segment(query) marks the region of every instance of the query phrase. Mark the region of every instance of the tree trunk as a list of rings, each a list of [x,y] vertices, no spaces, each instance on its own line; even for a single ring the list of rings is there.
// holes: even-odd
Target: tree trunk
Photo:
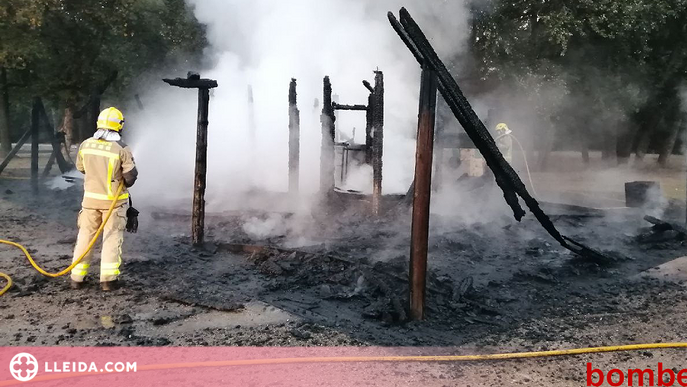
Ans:
[[[0,66],[0,156],[4,157],[12,150],[11,142],[9,112],[9,98],[8,93],[6,69]]]
[[[619,123],[613,123],[605,127],[603,135],[604,140],[602,154],[602,159],[606,161],[612,162],[616,161],[615,158],[617,154],[618,132]]]
[[[637,134],[638,124],[633,120],[624,120],[618,123],[618,130],[616,156],[618,160],[618,164],[627,164],[631,156],[634,140]]]
[[[583,124],[584,125],[583,129],[579,131],[578,138],[581,153],[583,161],[586,165],[590,162],[589,147],[589,123],[585,121]]]
[[[642,162],[649,149],[651,142],[652,136],[654,132],[660,121],[661,113],[660,111],[654,111],[649,118],[641,123],[639,141],[637,147],[636,154],[636,158]]]
[[[684,123],[684,115],[679,112],[679,105],[676,110],[676,114],[671,116],[670,118],[675,118],[668,120],[669,132],[661,148],[658,160],[659,166],[665,167],[667,164],[673,152],[679,134]]]

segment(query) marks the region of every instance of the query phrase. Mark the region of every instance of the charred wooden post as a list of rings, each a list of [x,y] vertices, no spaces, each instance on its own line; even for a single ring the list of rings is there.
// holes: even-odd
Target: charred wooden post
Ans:
[[[163,79],[164,82],[176,87],[198,89],[198,112],[197,129],[196,158],[194,182],[194,190],[192,220],[192,243],[197,246],[202,245],[204,241],[205,196],[206,185],[207,157],[208,119],[210,97],[209,90],[218,86],[217,81],[210,79],[201,79],[199,74],[189,72],[187,78]]]
[[[31,119],[31,140],[32,138],[31,147],[31,185],[34,192],[38,190],[38,180],[39,176],[38,173],[39,169],[38,165],[39,159],[39,139],[40,117],[39,105],[41,105],[40,98],[36,97],[33,103]]]
[[[297,106],[297,80],[292,77],[289,89],[289,175],[289,194],[297,194],[299,190],[300,146],[300,112]]]
[[[437,81],[436,74],[431,70],[423,69],[421,80],[417,143],[412,219],[410,263],[410,317],[414,320],[420,320],[424,319],[425,303],[427,262],[430,212],[431,184],[435,121],[436,115]]]
[[[335,132],[335,116],[332,101],[332,86],[329,77],[325,76],[323,82],[323,104],[321,117],[322,131],[321,156],[320,175],[320,192],[324,194],[330,192],[334,189],[335,181],[335,150],[334,146]]]
[[[371,166],[372,162],[372,156],[373,142],[372,138],[373,124],[373,110],[374,100],[373,102],[374,89],[371,84],[367,81],[363,81],[363,84],[370,92],[368,99],[368,107],[366,113],[366,137],[365,144],[366,146],[365,163]]]
[[[384,120],[384,84],[383,73],[380,71],[375,71],[375,84],[371,98],[372,138],[372,155],[373,177],[373,196],[372,200],[373,214],[380,215],[380,207],[382,192],[383,142],[384,132],[383,134]]]

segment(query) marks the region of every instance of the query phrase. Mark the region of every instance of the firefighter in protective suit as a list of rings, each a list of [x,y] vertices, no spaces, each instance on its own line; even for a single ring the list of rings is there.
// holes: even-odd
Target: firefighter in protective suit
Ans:
[[[497,136],[495,141],[497,146],[505,159],[512,164],[512,152],[513,140],[511,137],[512,132],[505,123],[499,123],[496,127],[496,132]]]
[[[128,187],[133,186],[138,174],[130,148],[120,139],[124,121],[123,114],[117,108],[111,107],[101,111],[97,121],[97,130],[93,137],[86,140],[80,145],[76,165],[77,169],[84,174],[84,195],[77,223],[79,231],[74,252],[74,260],[78,259],[83,253],[101,225],[114,199],[114,195],[122,183],[124,185],[111,216],[104,228],[100,267],[100,284],[103,291],[115,290],[118,286],[124,232],[127,227],[127,203],[129,199]],[[91,263],[92,252],[89,252],[84,258],[71,272],[71,287],[75,289],[81,288]]]

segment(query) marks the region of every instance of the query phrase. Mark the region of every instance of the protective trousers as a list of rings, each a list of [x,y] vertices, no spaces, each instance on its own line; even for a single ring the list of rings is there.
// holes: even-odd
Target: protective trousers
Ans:
[[[127,220],[126,216],[127,206],[120,206],[119,208],[115,208],[103,231],[103,240],[101,253],[100,274],[100,282],[104,282],[113,281],[117,279],[120,273],[121,257],[124,232]],[[79,214],[77,223],[79,228],[79,231],[75,248],[73,262],[80,257],[87,248],[90,242],[94,237],[98,229],[104,220],[108,210],[99,210],[83,208]],[[91,250],[77,266],[72,270],[71,275],[72,280],[79,282],[83,281],[88,272],[91,262],[93,251]]]

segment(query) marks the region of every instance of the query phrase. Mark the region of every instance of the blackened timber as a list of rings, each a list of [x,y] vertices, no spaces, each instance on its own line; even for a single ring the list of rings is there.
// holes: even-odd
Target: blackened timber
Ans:
[[[335,103],[333,103],[333,109],[336,110],[360,111],[367,111],[368,107],[365,105],[347,105]]]
[[[365,163],[372,166],[373,152],[373,142],[372,138],[373,126],[373,111],[374,107],[373,96],[372,92],[368,97],[368,109],[366,112],[366,132],[365,143],[366,148],[365,157]]]
[[[364,86],[370,93],[374,93],[374,89],[368,80],[363,80],[362,82]]]
[[[518,203],[516,194],[521,196],[537,218],[556,240],[564,246],[568,245],[546,215],[540,209],[537,202],[527,191],[525,186],[508,162],[504,159],[491,135],[469,104],[456,82],[436,53],[423,33],[406,10],[401,8],[401,23],[415,47],[425,60],[424,65],[436,71],[439,82],[441,86],[440,90],[450,108],[465,130],[468,135],[484,157],[487,164],[495,174],[497,183],[504,192],[504,197],[513,210],[516,219],[521,220],[525,213]]]
[[[335,155],[334,141],[335,137],[335,116],[332,104],[332,87],[329,76],[325,76],[323,82],[323,106],[321,116],[322,133],[320,169],[320,189],[321,193],[329,193],[334,189],[335,181],[334,175],[335,163],[334,161]]]
[[[178,78],[173,79],[163,79],[164,82],[170,85],[183,88],[208,89],[215,88],[219,86],[216,80],[208,79],[196,79]]]
[[[192,243],[197,246],[202,245],[204,240],[205,199],[204,199],[206,187],[207,161],[208,126],[209,104],[210,95],[208,89],[218,87],[217,81],[209,79],[201,79],[199,74],[189,72],[186,79],[179,78],[173,79],[163,79],[163,81],[173,86],[184,88],[198,88],[198,109],[196,153],[194,180],[194,188],[192,218]]]
[[[39,110],[40,98],[35,98],[33,103],[31,119],[31,137],[32,141],[31,146],[31,182],[33,190],[36,191],[38,188],[39,169],[38,165],[39,159],[39,141],[40,115]]]
[[[420,94],[420,101],[418,127],[413,202],[411,238],[410,265],[410,317],[414,320],[422,320],[424,316],[426,292],[426,278],[429,230],[431,186],[434,134],[436,111],[437,83],[436,74],[432,71],[426,69],[422,71]]]
[[[397,33],[403,42],[420,65],[424,66],[425,62],[424,58],[408,34],[403,26],[398,20],[392,12],[388,12],[387,15],[389,20],[392,27]],[[438,86],[441,88],[441,85]]]
[[[289,89],[289,165],[289,192],[293,194],[298,193],[299,189],[299,176],[300,144],[300,112],[297,106],[297,81],[294,77],[291,81]]]
[[[436,72],[439,82],[439,89],[450,108],[465,130],[468,135],[484,157],[487,164],[494,173],[497,183],[504,193],[504,197],[513,210],[516,219],[521,220],[525,213],[518,203],[517,195],[522,198],[538,220],[551,236],[555,239],[564,247],[580,255],[594,255],[598,258],[606,258],[594,250],[584,247],[578,243],[570,244],[570,239],[562,236],[555,227],[548,216],[541,209],[537,201],[531,196],[515,171],[503,157],[489,132],[479,119],[460,89],[457,83],[438,56],[422,31],[404,7],[400,10],[401,18],[401,24],[405,33],[401,38],[408,37],[410,41],[406,43],[411,51],[419,53],[424,60],[424,65]],[[393,15],[389,15],[393,27]]]
[[[380,209],[382,190],[383,150],[384,128],[384,79],[382,71],[375,71],[375,84],[372,95],[371,101],[372,137],[372,156],[373,178],[373,192],[372,209],[374,215],[380,215]]]
[[[192,225],[192,241],[194,245],[201,245],[204,241],[205,196],[206,184],[207,161],[208,114],[209,112],[209,89],[205,88],[200,88],[198,96],[198,115],[195,170]]]

